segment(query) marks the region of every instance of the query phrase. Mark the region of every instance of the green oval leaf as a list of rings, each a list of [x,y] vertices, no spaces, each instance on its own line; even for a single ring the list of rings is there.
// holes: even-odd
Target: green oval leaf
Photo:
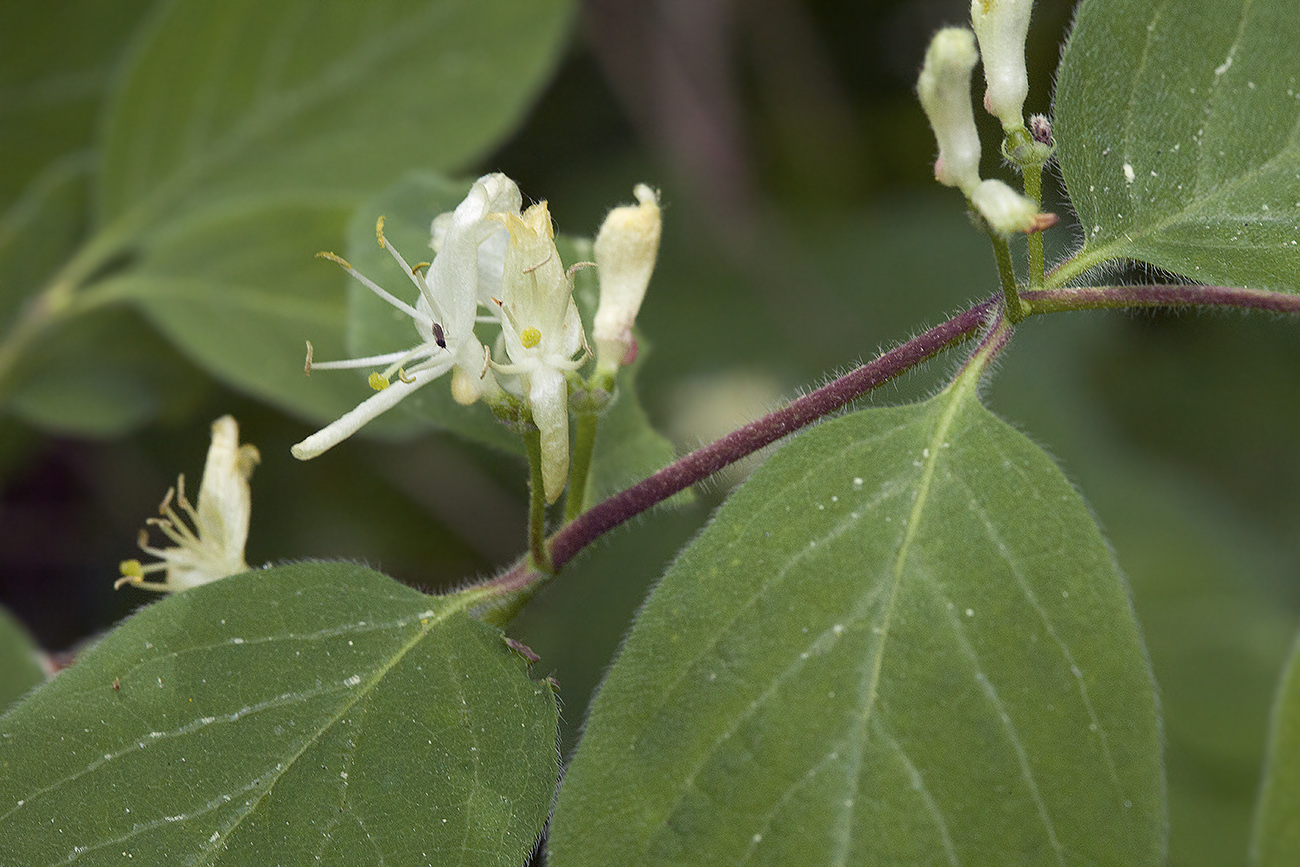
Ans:
[[[1055,124],[1061,170],[1087,241],[1069,274],[1111,259],[1138,259],[1203,282],[1300,292],[1300,54],[1294,48],[1295,27],[1300,18],[1300,0],[1176,0],[1084,0],[1058,72]]]
[[[1254,832],[1252,863],[1260,867],[1288,867],[1300,862],[1300,642],[1297,643],[1281,680],[1273,711],[1272,733]]]
[[[1164,801],[1157,715],[1150,672],[1122,579],[1087,507],[1046,454],[978,404],[970,375],[927,403],[858,413],[815,428],[783,448],[737,492],[657,586],[599,696],[560,795],[549,841],[555,867],[603,864],[1158,864],[1164,849]]]
[[[557,708],[550,683],[529,680],[524,659],[506,646],[499,631],[467,616],[465,596],[429,597],[357,565],[315,563],[251,572],[165,598],[129,619],[77,662],[0,720],[0,834],[7,854],[22,864],[194,863],[220,865],[327,863],[520,865],[546,820],[558,769],[555,748]]]

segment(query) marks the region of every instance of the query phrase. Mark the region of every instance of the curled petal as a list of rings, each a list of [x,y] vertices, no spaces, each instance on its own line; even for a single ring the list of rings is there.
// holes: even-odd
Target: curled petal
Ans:
[[[234,566],[242,565],[243,551],[247,540],[251,508],[251,494],[249,482],[253,469],[260,461],[260,455],[256,447],[250,444],[240,445],[238,427],[234,417],[227,415],[213,423],[211,444],[207,455],[197,503],[197,521],[200,538],[214,542],[223,550],[229,552]]]
[[[451,365],[448,363],[429,367],[412,374],[409,381],[399,379],[386,388],[376,393],[326,427],[293,446],[291,452],[298,460],[308,460],[316,457],[354,434],[364,425],[392,407],[416,390],[443,375]]]

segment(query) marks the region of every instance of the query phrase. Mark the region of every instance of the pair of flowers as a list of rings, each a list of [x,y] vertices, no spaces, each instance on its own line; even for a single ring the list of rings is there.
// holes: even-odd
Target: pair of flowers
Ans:
[[[408,274],[418,293],[414,307],[400,300],[332,254],[321,254],[335,261],[378,296],[411,318],[420,341],[411,349],[378,356],[315,364],[308,358],[308,370],[388,366],[370,379],[378,392],[333,423],[292,447],[293,456],[304,460],[316,457],[416,390],[451,371],[453,398],[467,405],[481,399],[496,405],[508,394],[521,398],[540,434],[544,488],[547,502],[555,502],[565,486],[568,469],[568,376],[582,366],[591,352],[572,293],[574,271],[588,262],[565,268],[556,249],[551,219],[545,201],[522,210],[522,196],[514,182],[501,173],[482,176],[455,210],[433,221],[431,245],[437,254],[423,275],[383,238],[381,219],[377,232],[380,243]],[[631,328],[643,298],[657,254],[661,220],[656,195],[643,184],[635,192],[639,204],[613,209],[594,245],[601,292],[594,333],[600,369],[616,370],[632,343]],[[482,344],[476,326],[500,326],[494,352]]]
[[[309,343],[307,369],[385,367],[369,376],[376,393],[331,424],[294,446],[291,453],[303,461],[321,454],[418,389],[450,372],[452,396],[461,404],[519,399],[539,433],[544,495],[553,503],[565,487],[568,471],[568,380],[592,353],[572,294],[574,271],[586,262],[565,268],[556,249],[550,216],[545,201],[524,209],[518,185],[501,173],[479,177],[457,209],[436,218],[431,228],[432,263],[412,266],[384,238],[382,216],[377,225],[377,238],[409,276],[417,291],[413,306],[386,291],[333,253],[319,254],[341,265],[366,287],[412,320],[419,341],[411,348],[377,356],[313,364]],[[260,456],[253,445],[239,445],[236,421],[228,416],[216,421],[196,509],[186,497],[183,476],[162,502],[159,517],[150,520],[174,545],[151,548],[143,531],[139,546],[160,561],[145,566],[137,560],[123,561],[118,586],[128,584],[150,590],[177,591],[249,569],[243,558],[250,513],[249,477]],[[612,209],[593,244],[601,292],[593,330],[598,376],[609,382],[636,345],[631,331],[656,261],[661,228],[657,195],[646,185],[635,187],[636,204]],[[493,352],[484,345],[475,329],[482,324],[499,328]],[[163,581],[149,581],[147,574],[165,572]]]

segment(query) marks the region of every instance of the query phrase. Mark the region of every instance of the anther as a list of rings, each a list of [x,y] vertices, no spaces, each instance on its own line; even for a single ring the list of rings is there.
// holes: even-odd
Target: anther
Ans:
[[[333,252],[325,251],[315,253],[315,257],[329,260],[345,268],[350,270],[352,266],[344,259]]]

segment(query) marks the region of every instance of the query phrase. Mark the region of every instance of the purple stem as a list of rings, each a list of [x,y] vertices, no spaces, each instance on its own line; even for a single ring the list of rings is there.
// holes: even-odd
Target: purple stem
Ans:
[[[681,458],[641,482],[601,502],[562,528],[551,540],[552,565],[557,572],[582,549],[608,531],[732,463],[840,409],[876,387],[990,325],[990,314],[1001,310],[1000,294],[980,303],[775,412]],[[1032,314],[1103,308],[1218,306],[1300,313],[1300,295],[1232,287],[1161,284],[1134,286],[1079,287],[1021,292],[1019,297],[1030,305]],[[528,587],[542,577],[525,561],[482,585],[505,594]],[[989,337],[999,343],[995,353],[1010,339],[1011,330],[1005,327]]]
[[[1167,284],[1130,286],[1077,287],[1021,292],[1020,298],[1030,304],[1034,314],[1072,310],[1141,307],[1219,306],[1265,310],[1277,312],[1300,313],[1300,295],[1233,287]]]
[[[970,338],[985,325],[991,312],[999,308],[1000,296],[982,302],[782,408],[682,458],[635,485],[597,504],[557,532],[551,542],[552,562],[557,571],[587,545],[616,526],[702,480],[726,466],[838,410],[883,383],[949,347]],[[522,588],[537,577],[525,563],[484,584],[505,592]]]

